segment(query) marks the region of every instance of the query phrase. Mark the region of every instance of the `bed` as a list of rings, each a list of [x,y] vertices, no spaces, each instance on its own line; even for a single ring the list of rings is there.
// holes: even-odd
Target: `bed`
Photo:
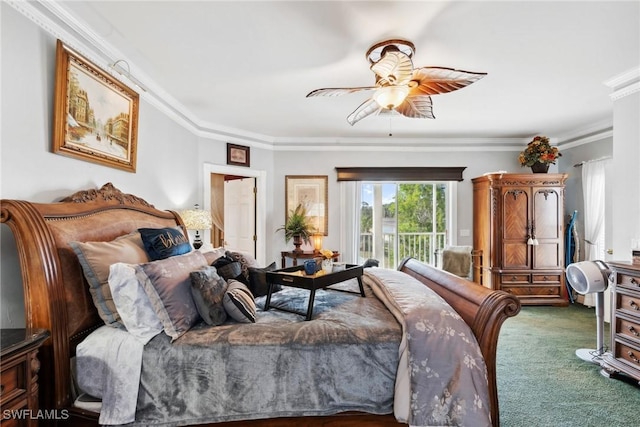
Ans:
[[[26,327],[45,328],[51,332],[51,337],[43,346],[40,353],[40,408],[67,410],[73,425],[98,425],[98,413],[74,406],[75,392],[71,371],[71,361],[79,345],[105,326],[91,298],[80,263],[69,242],[108,242],[141,228],[183,227],[182,219],[175,212],[158,210],[140,197],[123,193],[109,183],[100,188],[77,192],[55,203],[34,203],[18,200],[1,200],[1,219],[14,233],[21,268],[25,298]],[[519,312],[520,304],[515,297],[500,291],[493,291],[408,257],[397,267],[404,277],[445,301],[468,329],[486,367],[487,405],[492,426],[499,426],[499,409],[496,382],[496,348],[502,323]],[[372,411],[355,404],[355,410],[346,410],[347,405],[326,413],[316,411],[286,412],[279,416],[217,419],[206,418],[176,421],[176,425],[213,423],[217,426],[249,425],[254,426],[297,425],[314,426],[341,425],[393,426],[402,425],[390,409],[373,404]],[[184,340],[198,340],[195,335],[204,333],[209,329],[195,328],[192,336]],[[320,309],[319,314],[331,317],[332,309]],[[372,301],[377,298],[370,294],[365,299],[352,294],[352,298]],[[327,290],[327,302],[337,299]],[[369,275],[369,283],[376,282],[375,275]],[[358,300],[350,300],[349,304],[364,304]],[[404,292],[403,286],[399,286],[394,292]],[[304,326],[314,325],[315,318]],[[161,340],[160,335],[152,340]]]

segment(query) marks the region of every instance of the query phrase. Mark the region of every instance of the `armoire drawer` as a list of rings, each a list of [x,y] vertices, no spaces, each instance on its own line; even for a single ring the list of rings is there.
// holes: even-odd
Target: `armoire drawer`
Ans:
[[[530,283],[530,275],[522,273],[504,273],[500,275],[501,283],[506,284],[526,284]]]
[[[503,284],[500,289],[513,295],[520,296],[560,296],[560,286],[536,286],[528,285],[530,286],[507,285]]]
[[[533,274],[532,277],[532,282],[535,283],[558,283],[558,285],[561,281],[561,277],[560,274],[556,274],[552,273],[550,274]]]

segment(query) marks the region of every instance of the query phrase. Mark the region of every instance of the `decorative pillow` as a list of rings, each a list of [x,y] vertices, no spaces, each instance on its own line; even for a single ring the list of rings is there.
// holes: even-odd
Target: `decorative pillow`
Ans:
[[[100,316],[107,326],[121,327],[120,318],[109,287],[108,281],[110,265],[119,262],[134,264],[148,262],[149,258],[146,253],[139,232],[135,232],[121,236],[110,242],[70,242],[70,245],[76,254],[83,270],[84,275],[89,285],[93,302]]]
[[[124,263],[111,264],[108,282],[113,298],[113,300],[123,323],[129,333],[136,337],[143,345],[148,343],[152,338],[163,330],[162,323],[156,314],[152,306],[149,298],[145,292],[142,285],[136,276],[135,266]]]
[[[232,258],[226,255],[215,260],[211,265],[216,268],[217,272],[223,279],[227,280],[233,279],[238,280],[244,283],[244,277],[242,274],[241,267],[240,263],[236,261]]]
[[[260,267],[256,260],[253,256],[248,253],[240,251],[227,251],[226,254],[229,257],[240,263],[243,277],[240,281],[248,285],[250,280],[249,276],[249,272],[248,268],[258,268]]]
[[[219,276],[215,267],[209,266],[204,268],[190,273],[191,285],[191,292],[199,314],[208,325],[221,325],[228,317],[223,305],[223,298],[227,288],[227,284],[224,279]]]
[[[213,248],[211,244],[209,243],[203,246],[197,250],[203,253],[205,256],[209,265],[212,265],[216,260],[225,255],[225,250],[223,247]]]
[[[150,300],[156,314],[162,322],[165,332],[174,341],[191,328],[199,319],[199,315],[191,293],[191,287],[190,272],[195,271],[207,266],[205,257],[199,251],[193,251],[187,254],[172,257],[135,266],[136,274]]]
[[[253,296],[247,286],[237,280],[231,279],[228,283],[228,287],[223,299],[223,304],[226,311],[234,320],[243,323],[255,323],[256,319],[256,308]]]
[[[263,268],[248,267],[249,277],[249,288],[253,295],[256,297],[267,295],[269,289],[268,284],[266,278],[266,272],[276,270],[276,263],[274,262],[268,266]],[[281,285],[274,285],[273,292],[277,292],[282,289]]]
[[[182,231],[180,227],[169,227],[165,228],[143,228],[137,229],[140,233],[144,247],[151,261],[165,259],[170,257],[187,253],[191,251],[191,245],[188,239]]]

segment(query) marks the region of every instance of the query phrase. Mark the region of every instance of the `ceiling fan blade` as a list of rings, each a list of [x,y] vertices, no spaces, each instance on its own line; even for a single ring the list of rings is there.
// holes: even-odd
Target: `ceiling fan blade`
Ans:
[[[427,95],[418,95],[414,96],[408,96],[403,103],[394,109],[399,113],[407,117],[414,118],[425,118],[436,119],[433,114],[432,101],[431,97]]]
[[[415,70],[413,75],[412,82],[417,82],[417,86],[411,88],[410,95],[431,95],[447,93],[463,88],[479,80],[484,77],[487,73],[478,73],[442,67],[423,67]]]
[[[379,77],[378,84],[383,85],[389,84],[392,85],[400,85],[408,83],[411,79],[413,75],[413,63],[409,56],[399,51],[392,51],[386,53],[381,59],[369,68]]]
[[[381,108],[374,99],[369,99],[363,103],[353,112],[347,117],[347,120],[352,126],[359,121],[368,116],[380,110]]]
[[[317,89],[312,91],[305,96],[307,97],[330,96],[339,96],[360,91],[373,90],[377,89],[377,86],[370,87],[363,87],[341,88],[327,88]]]

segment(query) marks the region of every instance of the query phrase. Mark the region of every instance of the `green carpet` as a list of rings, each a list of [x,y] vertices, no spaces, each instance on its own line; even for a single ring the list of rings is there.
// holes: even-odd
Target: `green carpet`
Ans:
[[[616,426],[640,426],[640,387],[633,382],[606,378],[600,374],[600,369],[597,365],[582,361],[574,354],[577,348],[596,348],[596,325],[595,310],[579,304],[573,304],[566,308],[525,306],[517,316],[506,320],[501,330],[497,353],[497,377],[501,426],[505,427]],[[605,323],[604,343],[609,348],[609,324]]]

